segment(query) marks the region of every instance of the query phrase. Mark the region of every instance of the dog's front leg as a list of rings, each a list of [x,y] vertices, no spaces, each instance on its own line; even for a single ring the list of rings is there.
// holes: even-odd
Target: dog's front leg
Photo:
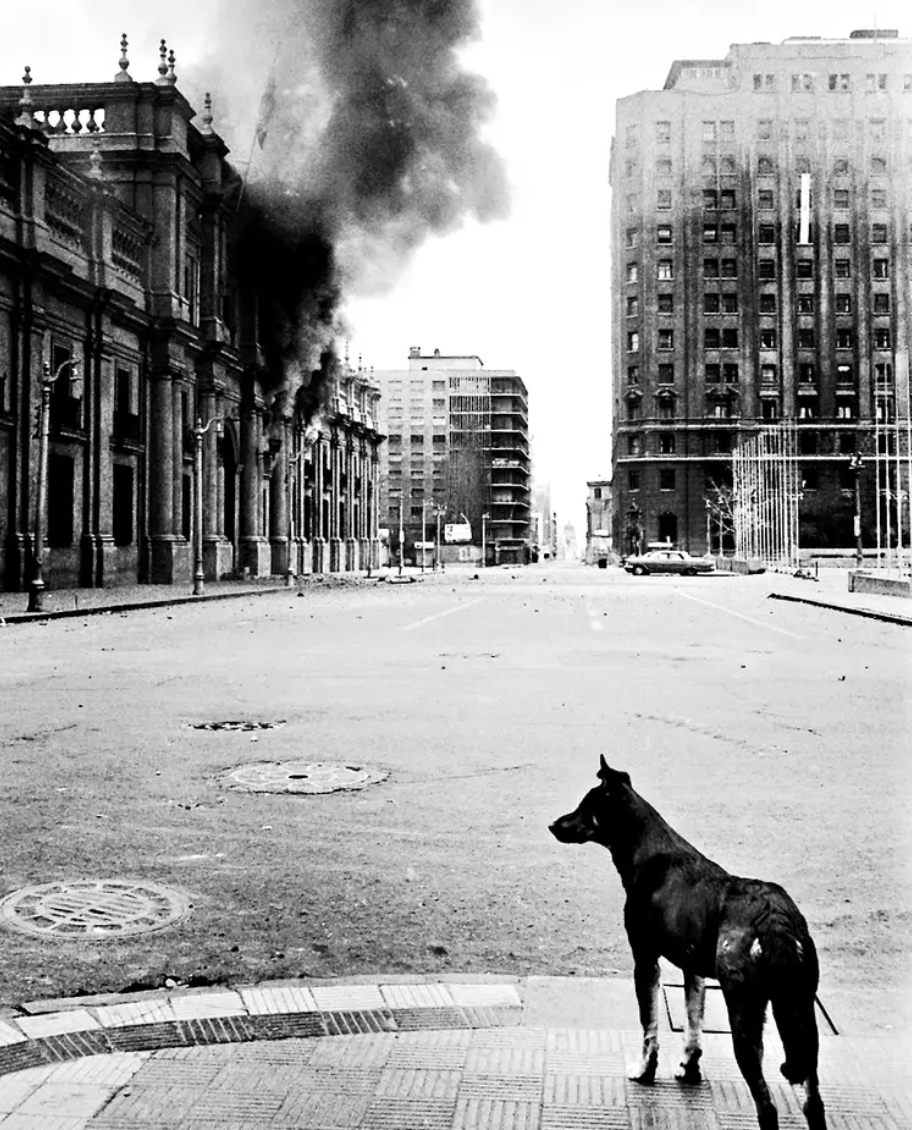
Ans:
[[[705,998],[705,982],[703,978],[685,971],[684,976],[685,1004],[686,1009],[687,1027],[682,1059],[674,1077],[685,1083],[700,1083],[701,1075],[699,1062],[702,1055],[702,1032]]]
[[[641,1023],[643,1030],[643,1044],[641,1057],[627,1066],[627,1075],[631,1080],[646,1084],[654,1082],[658,1059],[658,998],[660,978],[659,964],[655,958],[641,959],[635,957],[634,979]]]

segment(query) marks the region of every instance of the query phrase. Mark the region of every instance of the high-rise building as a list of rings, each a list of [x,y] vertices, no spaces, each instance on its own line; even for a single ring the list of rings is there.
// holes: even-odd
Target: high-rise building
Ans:
[[[397,553],[400,516],[406,544],[406,559],[421,559],[413,544],[435,541],[438,510],[443,525],[470,525],[472,542],[480,553],[483,527],[488,563],[524,563],[530,558],[530,452],[528,432],[528,394],[523,380],[513,370],[486,370],[478,356],[423,355],[419,347],[410,347],[407,370],[374,371],[373,376],[381,391],[379,423],[388,440],[381,452],[381,526],[387,525]],[[458,555],[458,547],[449,547],[448,556]]]
[[[619,100],[612,153],[613,477],[615,546],[623,552],[632,529],[646,541],[669,539],[698,553],[707,548],[706,494],[731,483],[731,451],[739,439],[779,420],[796,420],[802,491],[800,509],[802,545],[852,545],[854,513],[852,455],[873,453],[876,425],[908,414],[912,193],[912,42],[893,31],[860,31],[841,41],[807,38],[732,46],[725,59],[674,61],[663,90],[639,92]],[[874,484],[867,475],[865,513],[872,516]]]

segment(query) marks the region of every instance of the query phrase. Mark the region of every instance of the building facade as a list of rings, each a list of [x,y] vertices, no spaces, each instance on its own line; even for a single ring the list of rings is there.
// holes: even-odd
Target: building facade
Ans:
[[[406,543],[406,560],[417,559],[413,544],[435,541],[438,514],[443,525],[469,523],[475,553],[461,546],[463,559],[480,557],[483,530],[487,564],[526,563],[531,559],[531,507],[528,396],[524,381],[512,370],[486,370],[478,356],[443,356],[438,349],[428,356],[412,346],[407,370],[376,371],[373,375],[381,391],[379,428],[389,438],[381,453],[381,511],[397,554],[400,515]],[[447,546],[444,559],[459,559],[460,546]]]
[[[300,410],[286,373],[269,370],[258,345],[255,279],[239,281],[231,271],[230,246],[240,180],[226,160],[228,150],[214,129],[210,104],[199,119],[178,88],[173,59],[162,54],[156,81],[139,83],[130,76],[124,38],[119,72],[109,84],[34,85],[27,70],[22,87],[0,89],[0,588],[27,588],[33,575],[40,452],[38,429],[43,383],[50,385],[43,573],[49,587],[189,582],[194,571],[195,486],[201,491],[204,577],[361,567],[377,555],[378,433],[374,425],[378,392],[365,375],[344,366],[328,381],[322,414]],[[201,449],[201,481],[195,483],[197,429]]]
[[[847,40],[790,39],[781,44],[734,45],[725,59],[675,61],[663,90],[639,92],[619,101],[612,152],[613,446],[614,545],[622,553],[635,541],[671,541],[700,554],[707,549],[707,497],[731,487],[731,451],[740,439],[782,419],[796,420],[802,489],[799,514],[802,546],[853,544],[853,456],[873,454],[878,425],[908,414],[912,180],[912,42],[882,31],[854,33]],[[863,474],[865,539],[874,521],[873,476]]]

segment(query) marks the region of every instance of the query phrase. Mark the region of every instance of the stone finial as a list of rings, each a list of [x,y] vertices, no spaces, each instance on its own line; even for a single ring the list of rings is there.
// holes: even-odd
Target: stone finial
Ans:
[[[22,95],[18,104],[20,111],[15,123],[26,128],[34,128],[35,124],[32,106],[33,105],[29,87],[33,80],[31,76],[31,67],[25,66],[22,79],[23,85],[23,90]]]
[[[211,95],[208,91],[204,97],[204,110],[201,119],[202,124],[199,131],[204,134],[213,134],[212,124],[213,120]]]
[[[103,178],[103,161],[100,149],[100,144],[97,139],[93,139],[93,147],[89,157],[89,169],[85,176],[95,181],[101,181]]]
[[[169,85],[175,85],[177,81],[177,77],[175,71],[176,56],[172,48],[168,55],[168,68],[167,81]]]
[[[124,82],[133,81],[128,72],[129,62],[127,54],[128,41],[126,33],[123,33],[120,41],[121,55],[119,62],[119,71],[115,76],[115,82]]]
[[[167,48],[165,39],[161,39],[159,53],[160,57],[160,62],[158,66],[159,77],[155,83],[159,85],[167,84],[168,80]]]

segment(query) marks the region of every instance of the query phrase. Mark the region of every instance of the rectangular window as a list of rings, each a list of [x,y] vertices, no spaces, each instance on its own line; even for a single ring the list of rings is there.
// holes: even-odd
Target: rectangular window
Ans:
[[[721,342],[721,330],[717,327],[706,327],[704,331],[704,348],[714,350],[720,348]]]
[[[833,200],[834,208],[838,210],[848,210],[850,206],[850,193],[848,189],[834,189],[833,194]]]
[[[637,246],[638,238],[638,232],[636,228],[627,228],[625,236],[625,241],[626,247],[631,248]]]
[[[846,293],[836,293],[834,297],[834,306],[836,314],[852,314],[852,299],[850,294]]]
[[[660,158],[656,160],[656,175],[662,177],[670,177],[673,171],[672,160],[668,158]]]
[[[762,244],[774,244],[776,236],[775,224],[760,224],[758,227],[758,242]]]
[[[761,385],[769,386],[778,384],[778,372],[776,364],[762,364],[760,370]]]
[[[808,259],[801,259],[796,262],[796,278],[801,279],[812,279],[814,276],[814,264],[812,260]]]
[[[815,332],[813,328],[799,328],[797,336],[798,340],[798,347],[804,349],[811,349],[815,348]]]
[[[891,331],[889,327],[875,327],[873,334],[873,345],[876,350],[891,349]]]
[[[798,367],[798,379],[800,384],[816,384],[816,365],[812,362],[801,362]]]
[[[759,156],[757,170],[759,175],[773,175],[775,172],[775,162],[771,156]]]
[[[815,298],[813,294],[806,294],[802,293],[797,296],[797,311],[801,314],[813,314],[815,307]]]
[[[737,235],[736,225],[732,224],[722,224],[720,228],[720,239],[721,243],[730,245],[736,243]]]
[[[671,225],[659,225],[656,230],[656,240],[658,244],[671,244],[673,236]]]
[[[671,468],[660,469],[659,480],[660,490],[665,491],[675,491],[675,470]]]
[[[675,454],[675,438],[674,433],[659,433],[659,454]]]
[[[628,386],[635,386],[639,384],[639,366],[629,366],[627,370],[627,382]]]
[[[704,259],[704,277],[708,279],[719,277],[719,263],[718,259]]]
[[[834,260],[834,274],[836,278],[846,279],[851,277],[851,261],[848,259],[842,259],[838,258]]]
[[[626,265],[626,281],[629,283],[635,283],[638,281],[639,273],[639,264],[635,262],[631,262]]]
[[[886,293],[875,293],[873,296],[873,312],[876,314],[889,314],[890,310],[890,295]]]
[[[885,279],[889,278],[889,259],[883,258],[875,258],[872,263],[872,274],[875,279]]]
[[[629,332],[627,335],[627,348],[629,352],[634,352],[639,350],[639,332]]]
[[[836,374],[837,384],[841,385],[854,384],[854,373],[852,364],[848,362],[841,362],[836,365]]]
[[[659,280],[666,281],[673,279],[673,260],[663,259],[657,262],[657,277]]]
[[[794,136],[796,140],[807,140],[810,133],[810,123],[808,119],[796,119],[794,122]]]
[[[721,278],[737,278],[737,259],[723,259],[721,262]]]
[[[878,188],[871,190],[871,207],[877,209],[886,209],[888,205],[886,189]]]
[[[875,384],[882,387],[887,386],[892,384],[892,363],[888,362],[878,362],[874,364],[875,376]]]
[[[850,74],[846,73],[837,73],[828,75],[828,85],[830,91],[849,91],[851,88]]]
[[[663,143],[671,140],[671,121],[655,121],[655,138],[657,142]]]
[[[718,206],[718,192],[714,189],[703,189],[703,207],[707,210],[716,210]]]
[[[710,363],[705,365],[704,375],[706,384],[718,384],[721,379],[721,366],[717,363]]]
[[[886,158],[879,156],[875,156],[871,158],[870,166],[872,175],[885,175],[887,172],[887,163]]]
[[[657,415],[660,420],[673,420],[675,413],[675,397],[662,397],[657,400]]]
[[[780,417],[778,400],[773,397],[767,397],[762,400],[761,404],[762,414],[762,418],[767,421],[777,421]]]
[[[639,312],[639,300],[638,296],[629,296],[626,300],[626,313],[628,317],[637,316]]]
[[[758,207],[761,209],[774,209],[775,205],[774,191],[767,189],[762,189],[758,191]]]
[[[657,348],[660,350],[670,350],[674,348],[674,331],[670,329],[659,329],[657,339]]]
[[[760,328],[759,335],[759,344],[761,349],[769,350],[773,350],[777,348],[777,329],[770,327]]]
[[[627,402],[627,417],[628,421],[636,421],[640,419],[640,401],[634,397],[631,397]]]
[[[637,127],[634,123],[626,127],[625,136],[625,148],[636,148],[638,139],[637,136]]]
[[[735,136],[735,124],[733,120],[724,120],[719,122],[719,135],[722,140],[733,140]]]
[[[759,299],[759,310],[761,314],[775,314],[777,310],[777,299],[774,293],[765,292],[760,294]]]
[[[630,492],[638,491],[640,487],[640,474],[638,470],[630,469],[627,473],[627,487]]]
[[[839,156],[834,159],[833,168],[833,174],[839,176],[849,174],[849,162],[847,157],[843,156]]]
[[[758,140],[772,140],[773,134],[773,119],[761,119],[757,121],[757,131],[756,135]]]
[[[703,224],[703,243],[714,243],[718,241],[718,229],[716,224]]]
[[[631,456],[638,456],[642,454],[642,437],[638,435],[629,435],[627,438],[627,453]]]
[[[656,206],[657,210],[671,210],[672,206],[672,193],[670,189],[658,189],[656,196]]]
[[[772,259],[762,259],[758,261],[758,279],[765,281],[776,280],[776,261]]]
[[[736,348],[738,347],[739,332],[737,328],[723,328],[722,333],[722,347],[727,349]]]
[[[716,314],[720,312],[721,308],[721,301],[719,293],[704,293],[704,313],[709,314]]]
[[[132,466],[114,463],[112,470],[112,530],[115,546],[127,546],[132,544],[134,539],[133,512],[133,488],[134,476]]]
[[[715,141],[717,137],[717,125],[715,121],[704,121],[702,127],[702,137],[703,141]]]
[[[663,384],[674,384],[674,365],[667,363],[658,364],[658,383]]]
[[[871,242],[874,244],[884,244],[888,242],[888,225],[879,223],[872,224],[871,235]]]
[[[723,379],[726,384],[733,385],[738,384],[739,378],[739,367],[737,363],[727,363],[723,365]]]
[[[48,458],[47,499],[47,544],[53,547],[67,547],[72,545],[74,526],[74,459],[51,451]]]
[[[674,295],[666,293],[662,293],[657,296],[657,310],[659,314],[664,314],[669,315],[674,313]]]
[[[836,418],[842,420],[851,420],[855,418],[855,406],[853,400],[845,400],[837,404],[836,409]]]
[[[837,327],[835,336],[836,340],[835,343],[837,349],[849,349],[853,348],[854,342],[854,338],[853,329],[846,327]]]
[[[736,194],[734,190],[722,190],[720,194],[720,207],[724,210],[732,210],[736,208]]]
[[[847,224],[835,224],[833,229],[834,239],[834,243],[839,244],[846,244],[850,243],[850,226]]]
[[[635,194],[628,194],[626,200],[627,210],[628,214],[635,214],[638,210],[638,195],[634,193]]]
[[[722,311],[726,314],[737,314],[739,309],[738,296],[736,292],[725,292],[722,296]]]

